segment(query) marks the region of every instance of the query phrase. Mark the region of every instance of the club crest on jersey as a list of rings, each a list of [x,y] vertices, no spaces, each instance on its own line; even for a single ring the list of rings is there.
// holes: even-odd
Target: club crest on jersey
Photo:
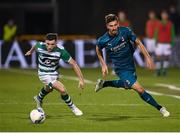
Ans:
[[[47,59],[43,62],[46,64],[50,64],[51,62],[51,60]]]
[[[121,40],[122,42],[125,41],[124,37],[122,37]]]

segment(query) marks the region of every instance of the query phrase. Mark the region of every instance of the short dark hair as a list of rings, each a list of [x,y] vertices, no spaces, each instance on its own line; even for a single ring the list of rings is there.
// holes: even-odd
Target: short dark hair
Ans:
[[[118,22],[118,17],[114,14],[109,14],[105,16],[105,22],[106,24],[113,21],[117,20]]]
[[[46,34],[46,40],[53,40],[57,41],[58,37],[58,34],[56,33],[50,33]]]

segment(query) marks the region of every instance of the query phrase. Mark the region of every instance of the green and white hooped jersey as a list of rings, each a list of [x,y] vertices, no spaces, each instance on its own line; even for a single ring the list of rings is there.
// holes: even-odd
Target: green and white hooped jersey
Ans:
[[[46,46],[44,42],[37,42],[35,46],[36,50],[38,54],[38,75],[42,76],[43,75],[58,75],[58,71],[57,71],[59,67],[59,60],[62,59],[66,62],[69,62],[71,58],[70,54],[64,49],[64,47],[60,46],[62,47],[56,47],[50,52],[48,52]]]

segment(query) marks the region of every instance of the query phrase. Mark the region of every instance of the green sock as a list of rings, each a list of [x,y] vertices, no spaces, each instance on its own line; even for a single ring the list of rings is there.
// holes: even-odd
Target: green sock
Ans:
[[[67,105],[71,108],[74,106],[73,101],[72,103],[71,97],[67,94],[65,95],[61,95],[61,97]]]

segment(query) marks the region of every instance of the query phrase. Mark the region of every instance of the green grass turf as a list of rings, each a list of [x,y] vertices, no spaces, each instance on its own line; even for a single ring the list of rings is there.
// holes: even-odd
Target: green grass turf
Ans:
[[[93,92],[94,84],[86,84],[85,88],[82,93],[77,87],[78,82],[64,78],[60,79],[60,80],[66,87],[75,104],[84,112],[84,116],[78,117],[74,116],[68,107],[62,101],[59,94],[55,90],[44,99],[44,109],[47,115],[46,121],[42,124],[32,124],[28,118],[31,110],[35,108],[35,104],[32,99],[39,91],[42,85],[37,76],[36,70],[10,69],[6,70],[2,69],[0,71],[0,131],[72,131],[113,131],[161,131],[165,132],[176,131],[180,131],[180,99],[166,96],[160,96],[152,95],[158,102],[167,107],[171,114],[170,118],[163,118],[159,112],[155,109],[141,100],[139,96],[132,90],[125,90],[121,89],[107,88],[97,93]],[[170,69],[167,77],[155,77],[153,72],[143,69],[138,68],[137,73],[139,82],[146,88],[151,91],[154,91],[166,94],[179,95],[180,97],[180,91],[170,90],[164,87],[157,87],[153,85],[156,83],[172,84],[180,87],[180,77],[179,79],[180,69],[176,68]],[[101,77],[101,72],[100,67],[96,69],[82,69],[85,78],[94,82]],[[75,76],[75,73],[70,69],[61,69],[61,74],[68,76]],[[116,79],[116,76],[109,75],[106,79]]]

